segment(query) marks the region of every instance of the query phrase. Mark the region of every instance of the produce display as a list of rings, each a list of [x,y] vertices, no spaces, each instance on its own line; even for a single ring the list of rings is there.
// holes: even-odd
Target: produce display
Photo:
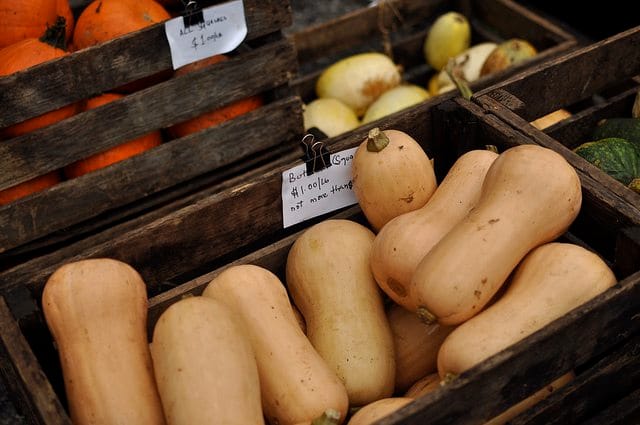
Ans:
[[[609,266],[596,254],[578,245],[557,240],[576,217],[581,205],[581,189],[575,170],[557,153],[536,145],[520,145],[497,153],[493,150],[474,150],[462,155],[420,208],[397,215],[373,230],[352,220],[328,218],[303,230],[288,250],[282,277],[255,264],[230,265],[214,277],[199,296],[176,297],[155,323],[150,344],[146,344],[146,297],[142,280],[132,268],[116,260],[100,259],[73,262],[59,268],[47,282],[42,300],[45,317],[58,347],[72,416],[79,425],[91,416],[108,418],[107,406],[120,406],[117,411],[131,411],[131,403],[142,403],[137,415],[156,415],[153,423],[186,424],[208,423],[209,418],[228,418],[228,423],[310,424],[370,424],[412,402],[416,398],[450,384],[460,374],[519,341],[615,285],[617,281]],[[384,153],[367,146],[375,136],[401,137],[407,149],[392,162],[396,170],[412,170],[412,160],[431,166],[420,145],[398,130],[374,130],[355,150],[376,156]],[[386,255],[373,255],[382,236],[392,257],[395,246],[407,250],[402,255],[418,259],[402,273],[409,277],[404,286],[380,279],[375,271]],[[491,424],[504,423],[574,378],[571,370],[491,420]],[[351,173],[370,173],[386,163],[376,159],[361,162]],[[404,242],[409,234],[429,234],[427,242],[411,245]],[[112,371],[115,360],[131,374],[123,376]],[[392,296],[404,291],[411,302],[396,303]],[[359,190],[375,193],[386,189],[370,183]],[[385,232],[396,223],[403,223],[403,231]],[[445,224],[441,218],[458,207]],[[402,178],[388,187],[402,186]],[[89,392],[87,385],[102,389]],[[384,149],[399,149],[390,143]]]
[[[640,92],[636,96],[632,111],[627,117],[618,117],[606,119],[599,122],[593,133],[590,141],[585,142],[574,148],[574,152],[635,192],[640,193]]]
[[[362,125],[372,122],[456,88],[448,73],[454,73],[462,82],[470,83],[484,76],[498,72],[527,60],[537,54],[536,48],[526,40],[517,38],[509,39],[501,43],[483,42],[471,45],[472,28],[468,18],[459,12],[450,11],[437,17],[429,28],[423,44],[423,59],[431,68],[432,75],[424,87],[404,80],[400,66],[384,53],[372,52],[354,54],[337,61],[324,69],[316,82],[315,89],[316,98],[309,101],[305,106],[305,130],[316,128],[328,136],[333,137]],[[328,99],[334,99],[336,103],[329,107]],[[322,102],[323,108],[317,103]]]
[[[34,66],[108,41],[123,35],[164,21],[172,17],[171,13],[160,3],[155,0],[132,1],[128,0],[95,0],[77,11],[77,21],[68,0],[45,1],[12,3],[0,0],[0,17],[11,30],[0,33],[0,76],[8,76]],[[178,123],[166,129],[160,129],[105,151],[77,161],[64,167],[0,191],[0,207],[26,196],[52,187],[59,183],[103,168],[153,148],[165,142],[217,125],[260,107],[264,103],[261,96],[253,96],[229,104],[187,121]],[[121,99],[125,96],[172,77],[178,77],[225,60],[227,56],[217,55],[180,68],[175,72],[164,72],[129,83],[105,93],[98,93],[94,96],[5,128],[0,128],[0,141],[22,136],[64,120],[73,116]],[[109,120],[110,116],[106,113],[102,119]],[[180,2],[172,2],[172,6],[178,7]]]
[[[468,420],[489,425],[505,424],[567,385],[580,396],[596,381],[617,379],[631,357],[616,347],[629,343],[625,330],[600,334],[601,328],[590,323],[625,323],[610,308],[601,315],[590,314],[637,283],[636,206],[597,194],[600,173],[569,152],[556,152],[519,121],[504,118],[496,105],[506,100],[516,115],[533,100],[510,90],[510,85],[527,86],[516,77],[497,90],[466,101],[456,98],[427,111],[419,124],[405,118],[385,121],[352,139],[338,138],[335,146],[356,148],[349,162],[350,184],[357,206],[291,229],[280,227],[277,197],[268,192],[286,175],[266,164],[249,195],[240,197],[253,182],[216,192],[207,184],[218,180],[208,162],[176,183],[187,187],[189,205],[169,182],[143,196],[157,195],[170,215],[156,216],[155,204],[146,205],[140,234],[125,213],[114,229],[85,221],[71,223],[89,231],[60,241],[68,251],[58,254],[46,238],[60,227],[26,241],[46,254],[3,270],[0,276],[24,276],[26,282],[12,283],[0,301],[0,315],[20,339],[17,351],[8,345],[6,333],[0,332],[3,358],[26,357],[2,370],[2,378],[17,379],[18,400],[42,423],[58,415],[74,424],[146,424],[371,425],[392,414],[411,424],[435,412],[437,424]],[[231,102],[203,99],[225,105],[188,120],[193,111],[134,130],[136,137],[109,135],[90,147],[68,148],[76,156],[6,173],[22,183],[0,190],[0,209],[22,220],[41,195],[7,206],[20,198],[60,185],[44,195],[44,201],[101,176],[80,177],[158,147],[165,165],[184,154],[161,144],[177,139],[224,157],[195,134],[260,108],[282,128],[283,114],[303,119],[303,126],[334,138],[455,89],[467,97],[468,84],[533,58],[539,51],[523,38],[498,39],[488,24],[451,10],[433,18],[424,38],[410,38],[412,48],[421,45],[421,82],[384,52],[357,53],[326,66],[315,81],[315,98],[305,103],[288,91],[292,70],[272,84],[251,80],[251,90],[233,82],[222,90],[260,94]],[[0,78],[81,51],[174,17],[187,3],[179,0],[88,0],[73,11],[68,0],[31,0],[29,7],[0,0],[0,17],[8,30],[0,34]],[[251,34],[240,51],[213,57],[112,88],[83,93],[82,100],[36,117],[0,128],[0,156],[20,160],[22,140],[39,141],[40,130],[63,121],[82,122],[81,115],[109,120],[117,108],[147,93],[158,95],[174,83],[186,82],[209,67],[237,70],[243,63],[241,55],[294,62],[295,50],[272,20]],[[629,114],[600,120],[585,140],[571,142],[572,151],[633,191],[640,193],[640,90]],[[570,126],[597,121],[578,109],[581,100],[529,122],[550,135],[575,135],[576,128],[556,124],[567,118]],[[238,246],[226,243],[249,236],[216,221],[216,213],[257,217],[273,206],[275,219]],[[555,339],[584,324],[596,342],[590,350]],[[617,225],[602,225],[614,240],[582,237],[603,214]],[[48,387],[41,394],[28,388],[31,368]],[[260,137],[270,133],[255,112],[236,123],[261,122]],[[112,239],[84,240],[93,225]],[[98,210],[102,214],[137,203],[135,192],[127,202]],[[461,396],[482,384],[481,403]],[[40,349],[32,333],[31,326],[50,337]],[[129,163],[157,167],[151,155]],[[609,341],[621,365],[607,363]],[[157,245],[141,240],[160,227]],[[265,21],[264,10],[256,14],[252,4],[250,20]],[[510,15],[491,3],[483,12]],[[231,123],[221,127],[235,136],[242,132]],[[41,405],[53,405],[51,417],[37,411]],[[592,109],[610,115],[610,105],[596,105]],[[279,168],[294,155],[276,158]],[[637,196],[622,187],[615,195]],[[199,97],[198,113],[207,109]],[[429,140],[452,130],[443,140]],[[165,85],[139,92],[165,80]],[[325,183],[318,170],[318,187]]]

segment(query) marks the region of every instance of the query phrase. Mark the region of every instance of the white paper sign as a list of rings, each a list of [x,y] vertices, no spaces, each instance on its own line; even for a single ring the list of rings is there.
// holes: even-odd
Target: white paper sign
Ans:
[[[165,22],[165,31],[170,47],[172,62],[174,70],[185,65],[214,55],[227,53],[238,47],[247,35],[247,28],[242,0],[235,0],[229,2],[202,9],[204,21],[195,25],[185,27],[183,17],[178,17]]]
[[[285,228],[326,213],[358,203],[352,188],[352,165],[353,157],[357,148],[352,148],[331,155],[331,166],[309,176],[306,175],[306,164],[301,164],[282,173],[282,194],[283,222]]]

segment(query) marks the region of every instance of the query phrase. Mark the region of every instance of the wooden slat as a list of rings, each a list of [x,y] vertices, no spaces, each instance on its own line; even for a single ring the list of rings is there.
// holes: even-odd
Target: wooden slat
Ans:
[[[617,402],[609,408],[608,408],[581,425],[623,425],[636,424],[640,423],[640,389],[637,389]]]
[[[71,425],[71,422],[30,348],[3,297],[0,295],[0,370],[7,385],[20,404],[21,412],[30,423],[46,425]]]
[[[0,253],[58,230],[91,218],[111,209],[128,204],[187,180],[292,140],[303,133],[300,101],[297,97],[275,102],[220,125],[165,144],[107,168],[61,183],[50,189],[0,208],[0,227],[5,229],[0,235]]]
[[[164,198],[164,192],[159,194],[160,200],[151,204],[153,208],[139,210],[133,207],[133,216],[123,211],[110,212],[81,225],[79,230],[73,228],[60,231],[34,242],[34,248],[30,249],[32,244],[24,245],[0,255],[0,274],[32,260],[38,262],[37,267],[43,267],[47,264],[61,263],[93,248],[111,242],[136,229],[144,227],[187,206],[231,189],[252,180],[263,177],[275,168],[283,166],[299,159],[300,155],[296,153],[276,151],[266,162],[245,162],[252,167],[242,172],[232,166],[222,172],[216,171],[211,177],[205,178],[203,183],[194,187],[192,192],[179,192],[177,197]],[[143,207],[145,202],[135,202],[135,207]],[[73,235],[68,238],[67,233],[71,231]],[[53,245],[48,244],[53,240]],[[23,254],[23,248],[27,249]]]
[[[0,117],[0,128],[13,124],[63,106],[121,86],[126,83],[171,69],[171,57],[163,23],[126,35],[108,42],[79,51],[67,56],[12,75],[0,78],[0,104],[4,108]],[[291,24],[291,10],[288,0],[245,0],[244,5],[248,28],[247,41],[278,30]]]
[[[599,121],[606,118],[629,116],[635,96],[639,88],[634,88],[623,92],[615,96],[601,104],[596,104],[590,107],[572,114],[573,115],[544,130],[544,132],[554,139],[571,149],[573,149],[581,144],[591,140],[592,135]]]
[[[216,65],[217,72],[205,69],[154,86],[43,129],[3,142],[0,146],[0,161],[3,165],[3,172],[0,176],[0,190],[62,167],[73,161],[101,152],[124,141],[133,139],[154,130],[180,122],[221,106],[230,101],[246,97],[287,83],[291,71],[295,66],[295,53],[290,43],[283,40],[265,46],[234,59]],[[244,79],[238,76],[257,66],[262,72],[249,73]]]
[[[291,35],[298,52],[300,62],[308,62],[324,56],[328,56],[349,46],[355,46],[367,41],[373,37],[381,35],[380,27],[388,29],[399,25],[398,16],[402,19],[402,23],[411,24],[435,15],[437,11],[442,10],[447,2],[443,0],[389,0],[385,6],[383,1],[374,7],[362,8],[327,22],[312,26]],[[392,8],[399,13],[397,17],[391,9]]]
[[[477,94],[477,99],[482,102],[482,97],[491,97],[493,93],[502,90],[512,94],[525,103],[526,107],[521,112],[524,119],[529,121],[561,106],[584,99],[614,83],[621,82],[640,73],[640,55],[636,54],[638,45],[640,45],[640,26],[626,31],[609,38],[558,57],[549,62],[535,65],[499,84]]]
[[[536,424],[559,425],[582,424],[616,400],[623,397],[634,389],[636,384],[640,381],[640,337],[635,336],[584,372],[580,374],[571,382],[541,403],[524,412],[510,422],[511,425],[532,425]]]
[[[297,154],[285,165],[272,170],[262,176],[223,193],[214,195],[111,240],[79,252],[70,247],[19,265],[0,274],[0,288],[7,288],[22,284],[34,289],[41,287],[46,279],[60,263],[82,258],[102,256],[112,257],[130,263],[139,271],[150,286],[154,286],[209,263],[240,248],[256,242],[263,238],[277,234],[282,228],[281,205],[281,172],[292,166]],[[386,126],[403,130],[417,139],[429,139],[431,129],[430,110],[433,105],[426,103],[391,117],[386,121]],[[366,125],[348,134],[331,140],[331,149],[340,150],[359,145],[373,125]],[[294,227],[286,231],[296,231]]]
[[[575,37],[547,20],[534,13],[529,9],[511,0],[478,1],[468,0],[461,0],[466,6],[463,10],[469,10],[471,16],[478,16],[482,18],[482,24],[494,28],[499,28],[501,34],[505,39],[514,37],[523,38],[542,49],[546,49],[569,42],[575,42]]]
[[[227,166],[215,170],[179,185],[137,200],[133,203],[114,209],[73,226],[60,229],[43,237],[0,254],[0,272],[28,260],[63,248],[79,240],[91,244],[89,240],[96,241],[91,237],[98,234],[106,240],[112,239],[114,235],[123,233],[128,229],[136,228],[206,197],[237,185],[239,181],[244,181],[263,174],[273,168],[291,153],[292,145],[282,144]]]
[[[415,425],[427,423],[432,425],[447,424],[476,424],[496,415],[526,396],[527,392],[535,391],[552,381],[554,377],[596,356],[634,332],[640,331],[640,318],[638,306],[628,301],[640,297],[640,273],[636,273],[588,303],[553,322],[538,332],[497,354],[470,370],[460,375],[456,380],[435,392],[418,399],[379,421],[376,425],[389,425],[394,424]]]

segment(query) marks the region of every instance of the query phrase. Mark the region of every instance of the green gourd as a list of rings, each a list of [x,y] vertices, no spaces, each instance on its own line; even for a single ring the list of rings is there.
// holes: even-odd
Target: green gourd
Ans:
[[[640,178],[640,148],[625,139],[617,138],[609,138],[585,143],[574,149],[574,152],[605,172],[612,177],[627,186],[633,188],[637,186],[637,179]],[[635,186],[633,181],[636,180]]]

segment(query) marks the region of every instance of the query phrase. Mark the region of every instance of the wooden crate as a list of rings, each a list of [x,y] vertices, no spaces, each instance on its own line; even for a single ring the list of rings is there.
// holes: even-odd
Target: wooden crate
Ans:
[[[529,62],[482,78],[471,86],[475,89],[488,86],[519,70],[538,62],[544,61],[576,46],[576,37],[516,2],[509,0],[388,0],[379,2],[374,6],[355,10],[342,16],[304,29],[289,35],[295,43],[299,65],[299,73],[292,83],[304,101],[311,101],[315,96],[314,89],[316,81],[323,69],[340,59],[352,54],[371,51],[387,52],[403,69],[403,79],[425,87],[433,71],[426,63],[423,52],[423,45],[429,27],[438,16],[452,10],[463,13],[469,20],[472,27],[472,45],[484,41],[498,42],[515,37],[527,39],[538,49],[538,55]]]
[[[539,144],[558,151],[575,167],[598,182],[615,197],[640,210],[640,196],[573,152],[574,148],[583,143],[588,142],[599,121],[605,118],[631,116],[632,104],[640,83],[636,76],[640,75],[640,59],[637,50],[640,40],[640,27],[635,27],[606,39],[558,57],[543,64],[536,65],[503,82],[476,94],[473,99],[489,113],[499,118]],[[572,116],[543,131],[537,129],[528,122],[560,108],[565,108],[572,112]]]
[[[167,137],[162,145],[137,156],[92,173],[60,183],[54,187],[0,207],[0,270],[101,230],[194,193],[297,148],[297,143],[303,132],[300,99],[291,93],[289,82],[297,67],[294,45],[282,35],[282,29],[291,23],[291,8],[287,0],[244,0],[248,33],[243,43],[229,55],[231,60],[185,75],[168,79],[102,107],[79,114],[56,124],[0,143],[0,189],[10,187],[154,130],[163,129],[248,96],[260,94],[266,99],[263,107],[208,130],[172,140]],[[171,56],[162,23],[0,79],[0,129],[60,107],[89,98],[148,76],[172,72]]]
[[[1,371],[25,413],[34,423],[69,423],[58,361],[39,306],[42,288],[47,277],[61,264],[79,258],[107,256],[127,261],[139,270],[150,287],[168,281],[180,284],[151,297],[149,308],[149,330],[166,307],[186,293],[198,294],[219,271],[230,264],[249,263],[264,266],[281,276],[288,250],[299,233],[270,233],[270,242],[257,249],[244,249],[246,255],[229,259],[230,246],[241,246],[246,237],[255,241],[268,230],[282,227],[280,202],[281,172],[300,161],[292,156],[249,181],[242,181],[228,190],[160,218],[150,226],[133,230],[124,237],[95,246],[76,256],[61,254],[44,262],[39,259],[0,277],[10,286],[0,301],[0,352],[4,358]],[[586,378],[600,367],[599,358],[613,359],[609,352],[621,352],[622,345],[640,330],[640,305],[628,301],[640,296],[640,243],[635,236],[640,217],[634,209],[618,208],[607,192],[591,192],[591,177],[580,173],[584,195],[583,205],[578,221],[588,220],[591,214],[611,216],[610,231],[603,235],[592,233],[580,225],[573,226],[562,238],[594,248],[611,264],[620,280],[618,284],[597,298],[460,376],[450,385],[419,399],[383,420],[379,424],[408,424],[481,423],[570,369],[580,370],[579,378]],[[404,130],[419,141],[440,166],[439,179],[461,152],[488,144],[496,145],[500,150],[532,141],[471,102],[458,99],[434,106],[423,104],[383,121],[381,127]],[[329,149],[334,152],[356,146],[364,137],[370,125],[343,137],[330,140]],[[302,231],[311,224],[328,217],[353,219],[365,223],[358,207],[352,207],[297,225],[291,230]],[[594,391],[580,393],[599,409],[605,408]],[[612,376],[622,379],[629,367],[610,371]],[[563,423],[577,423],[581,418],[577,415]],[[617,244],[618,250],[599,250]]]
[[[303,64],[293,83],[293,93],[308,95],[319,72],[318,66],[344,54],[338,47],[352,49],[366,41],[380,43],[378,15],[387,28],[398,27],[398,21],[390,13],[389,6],[363,9],[320,26],[301,31],[284,40],[280,33],[291,22],[291,11],[287,1],[252,2],[245,2],[249,31],[247,40],[232,61],[216,65],[216,72],[205,71],[169,80],[100,109],[86,112],[46,129],[0,143],[0,159],[8,166],[0,178],[0,189],[59,168],[73,161],[154,129],[165,127],[227,102],[259,92],[266,92],[273,101],[258,110],[202,133],[171,141],[142,155],[85,176],[64,182],[51,189],[0,207],[0,225],[7,229],[0,237],[0,271],[77,243],[104,231],[114,234],[114,229],[133,228],[211,194],[214,187],[222,190],[226,180],[295,150],[302,133],[301,102],[287,87],[299,60]],[[161,26],[155,26],[16,75],[0,79],[0,102],[8,106],[0,119],[1,127],[140,78],[170,69],[170,58]],[[474,27],[474,36],[480,40],[521,36],[530,39],[541,51],[535,61],[552,56],[575,45],[574,37],[510,0],[487,1],[388,1],[402,18],[403,25],[391,33],[395,53],[407,71],[405,77],[417,82],[429,72],[422,59],[421,46],[428,24],[439,13],[453,8],[468,14]],[[42,94],[36,100],[25,98],[25,88]],[[457,95],[451,92],[437,98],[439,102]],[[485,86],[501,76],[497,75],[480,83]],[[79,0],[76,8],[84,6],[89,0]],[[147,49],[149,45],[160,45],[159,50]],[[220,95],[209,97],[206,88]],[[61,77],[79,73],[82,78]],[[117,54],[123,61],[111,61]]]

